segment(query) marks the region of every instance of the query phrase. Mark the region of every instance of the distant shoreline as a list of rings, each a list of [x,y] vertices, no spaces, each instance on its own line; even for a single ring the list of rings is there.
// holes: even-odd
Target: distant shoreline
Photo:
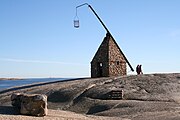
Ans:
[[[0,78],[0,80],[24,80],[24,78]]]

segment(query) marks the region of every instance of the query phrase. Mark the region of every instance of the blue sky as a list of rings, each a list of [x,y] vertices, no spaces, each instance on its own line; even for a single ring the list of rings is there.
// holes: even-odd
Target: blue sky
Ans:
[[[0,53],[0,77],[85,77],[90,76],[90,63],[94,55],[102,41],[106,33],[106,32],[92,12],[86,5],[78,9],[78,15],[80,22],[80,28],[76,30],[73,26],[73,20],[75,16],[75,6],[88,2],[93,7],[104,22],[114,37],[131,64],[135,68],[137,64],[143,64],[143,73],[159,73],[180,72],[180,56],[179,52],[180,40],[180,1],[178,0],[115,0],[111,1],[93,0],[0,0],[0,44],[1,48]],[[130,70],[128,67],[128,73],[131,74]]]

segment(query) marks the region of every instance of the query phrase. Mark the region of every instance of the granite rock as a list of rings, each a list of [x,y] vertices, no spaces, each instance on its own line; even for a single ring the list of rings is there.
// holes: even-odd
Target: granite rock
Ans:
[[[46,116],[47,114],[47,96],[42,94],[29,94],[17,93],[13,93],[11,97],[12,105],[18,108],[19,108],[20,113],[25,115],[40,116]]]

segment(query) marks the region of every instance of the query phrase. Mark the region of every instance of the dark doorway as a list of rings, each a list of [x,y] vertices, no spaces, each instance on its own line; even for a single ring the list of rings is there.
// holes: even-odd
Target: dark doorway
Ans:
[[[100,62],[98,64],[98,74],[97,72],[98,76],[99,77],[103,77],[103,64],[104,63]]]

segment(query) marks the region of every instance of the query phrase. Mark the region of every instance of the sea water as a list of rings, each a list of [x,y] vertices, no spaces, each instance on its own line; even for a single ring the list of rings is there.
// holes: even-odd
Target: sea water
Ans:
[[[27,79],[15,80],[0,80],[0,91],[4,89],[11,88],[16,86],[20,86],[30,84],[44,82],[48,82],[59,81],[66,80],[69,78],[31,78]]]

